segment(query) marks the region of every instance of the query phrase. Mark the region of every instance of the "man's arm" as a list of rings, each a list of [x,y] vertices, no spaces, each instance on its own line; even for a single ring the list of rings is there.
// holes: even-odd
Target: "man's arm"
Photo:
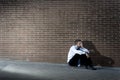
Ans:
[[[76,48],[75,47],[71,47],[71,49],[73,52],[81,55],[81,54],[85,54],[87,53],[80,50],[76,50]]]
[[[87,58],[91,57],[86,53]]]
[[[81,51],[88,53],[90,53],[89,50],[83,47],[84,48],[80,48]]]
[[[90,57],[88,53],[90,53],[89,50],[83,47],[84,48],[79,49],[82,51],[86,53],[87,58],[89,58]]]

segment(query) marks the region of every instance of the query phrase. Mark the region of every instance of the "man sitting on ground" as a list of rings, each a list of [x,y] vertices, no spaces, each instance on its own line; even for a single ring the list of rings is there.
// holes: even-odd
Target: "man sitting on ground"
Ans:
[[[84,65],[87,70],[89,66],[92,70],[96,70],[96,68],[94,68],[90,57],[89,54],[89,50],[83,47],[82,41],[80,39],[76,39],[74,42],[74,45],[72,46],[71,47],[68,54],[67,63],[71,66],[79,67],[80,65]]]

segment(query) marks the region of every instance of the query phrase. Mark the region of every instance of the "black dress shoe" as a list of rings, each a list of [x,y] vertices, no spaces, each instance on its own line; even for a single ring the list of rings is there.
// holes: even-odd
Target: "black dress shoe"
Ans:
[[[90,68],[93,70],[98,70],[96,68],[92,67]]]
[[[88,66],[85,66],[86,69],[88,69]]]

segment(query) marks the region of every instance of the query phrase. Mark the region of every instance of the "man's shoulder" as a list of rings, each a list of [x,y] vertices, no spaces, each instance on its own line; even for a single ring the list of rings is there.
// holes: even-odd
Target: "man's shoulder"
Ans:
[[[77,46],[73,45],[69,48],[75,48]]]

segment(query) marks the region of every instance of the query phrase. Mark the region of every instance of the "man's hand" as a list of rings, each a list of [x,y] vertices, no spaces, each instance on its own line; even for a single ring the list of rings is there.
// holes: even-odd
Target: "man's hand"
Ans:
[[[91,57],[86,53],[87,58]]]
[[[83,47],[84,49],[82,41],[80,45],[82,49]]]

